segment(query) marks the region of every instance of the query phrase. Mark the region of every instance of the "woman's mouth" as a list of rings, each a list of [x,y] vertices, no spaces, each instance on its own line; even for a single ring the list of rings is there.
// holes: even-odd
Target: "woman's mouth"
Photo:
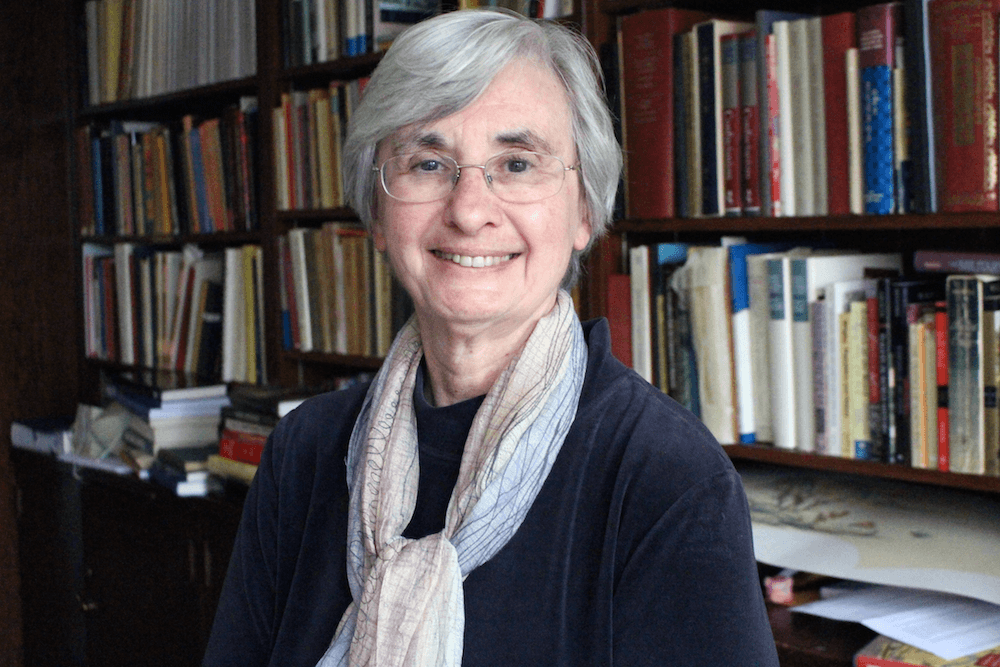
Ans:
[[[497,256],[474,256],[445,252],[434,250],[433,252],[437,257],[454,263],[464,267],[479,268],[495,266],[501,264],[510,260],[517,256],[517,253]]]

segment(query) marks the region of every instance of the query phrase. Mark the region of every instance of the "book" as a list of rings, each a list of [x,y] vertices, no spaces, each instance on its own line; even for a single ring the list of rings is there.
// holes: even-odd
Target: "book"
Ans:
[[[937,164],[931,56],[932,51],[928,9],[930,0],[904,0],[903,16],[904,26],[905,91],[908,116],[909,165],[906,172],[907,180],[906,191],[907,195],[906,210],[915,213],[935,213],[938,209]]]
[[[912,260],[915,271],[951,273],[966,273],[1000,275],[1000,254],[970,251],[959,251],[922,249],[916,251]]]
[[[868,396],[869,358],[868,353],[867,298],[850,301],[848,312],[841,316],[842,335],[847,343],[843,347],[845,373],[842,378],[846,384],[842,390],[845,397],[844,410],[842,417],[843,446],[842,455],[848,458],[865,460],[870,458],[871,435],[870,409]]]
[[[696,24],[709,18],[708,13],[674,8],[664,8],[623,16],[619,27],[621,46],[621,84],[623,105],[626,166],[626,204],[628,217],[636,219],[670,218],[675,215],[675,179],[673,153],[679,140],[674,133],[674,109],[673,100],[675,81],[673,36],[688,31]]]
[[[911,466],[915,468],[937,469],[937,388],[935,354],[935,304],[914,304],[907,311],[909,362],[909,399]],[[930,403],[933,396],[933,407]]]
[[[757,69],[758,103],[761,120],[761,129],[759,141],[759,172],[762,215],[778,217],[785,215],[782,203],[779,162],[781,139],[780,131],[779,92],[776,77],[776,49],[773,32],[775,22],[806,18],[808,14],[766,9],[756,10],[754,16],[757,51]]]
[[[850,192],[850,142],[846,140],[849,135],[850,111],[847,103],[849,83],[847,65],[847,51],[856,47],[856,16],[854,12],[842,12],[821,17],[822,36],[823,80],[825,155],[825,183],[827,187],[827,213],[831,215],[843,215],[851,213]]]
[[[753,23],[712,18],[695,25],[697,72],[697,107],[699,120],[701,216],[722,216],[725,211],[725,172],[723,108],[723,95],[722,84],[723,76],[722,39],[725,35],[742,33],[753,29]]]
[[[948,401],[949,368],[948,321],[947,301],[935,301],[935,353],[937,394],[936,399],[937,433],[938,438],[937,447],[938,458],[936,467],[939,471],[946,472],[950,469],[949,436],[950,423]]]
[[[693,246],[687,249],[687,261],[676,274],[686,287],[691,308],[691,326],[697,372],[700,413],[701,419],[720,443],[739,442],[733,354],[730,275],[728,247],[722,246]]]
[[[860,8],[857,13],[858,49],[861,80],[861,102],[863,113],[863,129],[865,212],[869,214],[889,214],[897,211],[897,196],[895,164],[894,101],[893,71],[896,66],[896,47],[902,33],[901,2],[888,2]]]
[[[790,263],[791,278],[792,358],[794,385],[791,404],[796,412],[795,422],[797,427],[795,438],[799,449],[810,452],[815,446],[817,429],[816,422],[816,407],[811,389],[815,386],[814,365],[813,329],[810,319],[812,305],[818,300],[820,287],[839,281],[863,278],[867,269],[885,269],[898,272],[902,269],[902,256],[898,253],[855,253],[844,251],[817,251],[806,256],[793,258]]]
[[[650,268],[648,247],[638,246],[629,249],[632,337],[632,355],[631,366],[646,381],[652,383],[653,379],[652,342],[652,309],[650,289]]]
[[[209,472],[214,475],[227,479],[236,480],[244,484],[249,485],[252,481],[257,469],[256,465],[249,463],[226,458],[217,454],[209,457],[206,464]]]
[[[741,34],[733,33],[721,37],[722,97],[723,174],[724,208],[725,215],[737,217],[743,214],[743,200],[742,137],[741,66]]]
[[[824,298],[815,305],[824,312],[818,323],[824,326],[821,368],[817,372],[815,382],[822,387],[822,418],[817,407],[816,442],[817,453],[848,458],[857,458],[857,452],[851,439],[849,394],[846,389],[848,385],[848,325],[852,304],[863,300],[869,308],[870,297],[875,289],[876,280],[868,278],[837,281],[820,288]],[[858,394],[854,397],[870,407],[870,397]],[[872,421],[868,418],[870,438]]]
[[[891,348],[891,370],[888,391],[892,393],[894,434],[890,436],[887,449],[887,461],[910,466],[912,459],[910,424],[910,386],[909,365],[910,353],[907,314],[910,308],[916,304],[932,305],[944,297],[944,281],[937,277],[893,280],[890,284],[889,341]]]
[[[988,356],[985,347],[994,334],[985,331],[993,325],[994,317],[992,312],[986,310],[987,299],[992,305],[1000,289],[1000,278],[972,275],[950,275],[946,278],[949,336],[949,471],[973,474],[985,474],[994,463],[987,461],[987,453],[995,444],[986,442],[987,413],[988,409],[986,369]],[[995,407],[995,390],[992,403]]]
[[[770,244],[736,243],[728,246],[729,255],[732,307],[733,352],[737,401],[739,442],[746,444],[757,442],[759,430],[763,439],[770,439],[770,401],[766,400],[766,406],[760,404],[758,393],[764,392],[769,393],[769,384],[766,380],[767,361],[762,361],[756,369],[754,361],[766,347],[766,320],[753,321],[751,307],[752,296],[762,300],[766,306],[766,292],[752,292],[751,273],[748,267],[750,256],[777,252],[787,248],[787,244],[775,243]],[[766,422],[767,427],[758,426]],[[760,283],[760,276],[755,279]]]
[[[760,158],[762,129],[761,122],[762,117],[760,103],[761,96],[758,86],[758,39],[754,30],[741,34],[739,42],[740,69],[739,80],[739,92],[741,108],[741,118],[740,125],[742,152],[741,156],[742,168],[741,181],[743,189],[742,194],[743,216],[757,216],[761,214],[762,207]]]
[[[785,253],[779,253],[767,260],[769,282],[769,317],[768,341],[770,370],[773,443],[776,447],[793,450],[797,448],[797,413],[794,400],[795,382],[793,340],[791,260],[796,251],[790,251]]]
[[[773,24],[774,50],[775,84],[778,107],[777,115],[778,155],[777,163],[779,172],[781,211],[781,216],[795,216],[799,214],[798,206],[802,196],[798,191],[800,177],[811,175],[811,170],[807,172],[796,160],[796,142],[802,142],[801,130],[794,125],[796,120],[802,121],[802,114],[796,112],[796,96],[793,90],[792,67],[793,60],[797,55],[793,49],[793,42],[791,25],[795,21],[778,21]]]
[[[854,667],[986,667],[1000,664],[1000,646],[955,659],[946,659],[924,650],[882,635],[877,635],[854,655]]]
[[[997,68],[996,19],[999,5],[993,0],[981,0],[977,2],[958,2],[954,0],[936,0],[927,4],[932,90],[937,184],[938,188],[938,211],[998,211],[997,174],[998,146],[998,108],[997,85],[972,85],[973,81],[995,81]]]

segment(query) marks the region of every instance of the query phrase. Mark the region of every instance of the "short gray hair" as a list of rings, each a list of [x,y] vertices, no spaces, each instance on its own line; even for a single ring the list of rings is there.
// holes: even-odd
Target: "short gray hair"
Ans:
[[[376,203],[377,173],[372,170],[379,142],[406,125],[430,122],[456,113],[476,100],[501,70],[518,58],[531,57],[551,68],[566,89],[572,116],[572,133],[578,155],[586,209],[591,230],[590,246],[609,229],[623,161],[604,94],[599,60],[588,42],[579,34],[555,22],[529,19],[513,12],[493,9],[450,11],[412,26],[397,38],[371,76],[359,105],[352,113],[343,154],[345,196],[370,231]],[[562,286],[569,287],[579,278],[581,255],[575,251]]]

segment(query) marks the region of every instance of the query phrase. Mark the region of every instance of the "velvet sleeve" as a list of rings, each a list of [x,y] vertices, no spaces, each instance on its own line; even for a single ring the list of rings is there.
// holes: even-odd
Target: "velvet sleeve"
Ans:
[[[277,515],[276,489],[271,457],[264,455],[245,500],[241,522],[236,538],[203,663],[204,667],[222,667],[227,666],[254,667],[266,665],[270,659],[272,644],[276,581]],[[267,450],[273,449],[273,443],[269,440]]]
[[[619,667],[650,665],[777,666],[777,655],[762,596],[753,551],[748,507],[738,474],[731,467],[693,484],[665,509],[655,508],[656,499],[663,496],[654,488],[635,488],[629,511],[657,517],[644,533],[634,538],[622,536],[624,566],[614,593],[614,664]],[[650,475],[643,476],[654,485]]]

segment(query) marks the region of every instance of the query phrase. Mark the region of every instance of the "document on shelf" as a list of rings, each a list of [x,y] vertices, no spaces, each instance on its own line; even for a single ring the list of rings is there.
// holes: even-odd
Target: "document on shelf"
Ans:
[[[816,471],[777,469],[741,463],[738,467],[750,506],[756,560],[776,566],[869,583],[936,591],[965,596],[1000,606],[1000,498],[912,483]]]
[[[819,601],[794,607],[793,611],[815,615],[836,620],[858,622],[881,634],[935,654],[947,660],[952,660],[1000,645],[1000,605],[957,595],[924,590],[891,586],[871,585],[852,589]]]

